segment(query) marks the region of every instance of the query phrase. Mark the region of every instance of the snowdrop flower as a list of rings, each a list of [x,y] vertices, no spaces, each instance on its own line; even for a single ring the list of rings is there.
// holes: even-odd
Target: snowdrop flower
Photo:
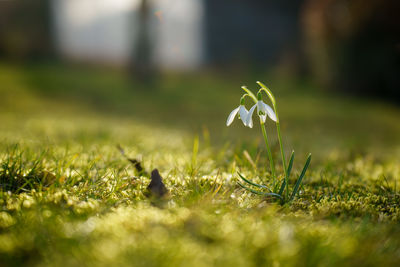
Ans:
[[[246,120],[245,125],[253,124],[252,121],[252,116],[255,109],[257,106],[257,113],[260,117],[263,123],[265,123],[267,115],[271,120],[272,120],[276,122],[277,120],[276,114],[274,112],[272,108],[261,100],[257,100],[259,101],[252,107],[248,113]]]
[[[246,123],[246,120],[248,116],[248,111],[242,103],[240,106],[236,108],[229,114],[226,124],[228,126],[232,123],[237,114],[239,113],[239,117],[242,121],[244,125],[250,127],[251,129],[253,125],[251,121],[251,123],[250,125]]]

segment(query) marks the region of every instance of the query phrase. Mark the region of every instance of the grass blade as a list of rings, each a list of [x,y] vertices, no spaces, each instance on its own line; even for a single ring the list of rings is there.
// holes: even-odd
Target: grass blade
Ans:
[[[290,199],[290,201],[293,200],[298,191],[301,184],[302,180],[305,175],[306,171],[309,166],[311,159],[311,154],[309,154],[307,158],[306,162],[302,171],[296,183],[291,196]]]
[[[255,190],[248,187],[247,187],[239,182],[238,181],[238,185],[247,190],[255,194],[257,194],[263,196],[267,196],[276,197],[281,199],[283,198],[279,195],[275,193],[266,193]]]
[[[251,165],[254,170],[257,170],[257,168],[256,164],[255,164],[247,150],[245,150],[244,149],[243,154],[247,160]]]
[[[270,191],[271,193],[272,191],[266,186],[257,184],[247,179],[242,175],[238,172],[237,172],[240,178],[245,181],[245,182],[249,184],[257,187],[266,189]]]
[[[290,158],[289,163],[287,170],[287,179],[288,181],[291,173],[291,172],[294,160],[294,157],[295,155],[293,150]],[[284,179],[280,189],[279,191],[279,195],[282,195],[286,185],[286,180]]]
[[[197,158],[199,146],[199,137],[197,136],[195,136],[193,144],[192,161],[192,168],[195,168],[197,162]]]
[[[196,168],[197,163],[197,159],[199,146],[199,137],[196,135],[194,139],[193,146],[192,158],[191,163],[189,166],[189,172],[191,177],[193,177],[195,174],[197,170]]]

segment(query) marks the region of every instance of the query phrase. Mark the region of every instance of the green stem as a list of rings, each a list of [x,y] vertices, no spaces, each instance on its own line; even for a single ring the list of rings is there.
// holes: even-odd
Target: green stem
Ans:
[[[242,86],[241,88],[252,98],[255,103],[257,103],[257,101],[258,101],[256,97],[246,86]]]
[[[286,199],[290,198],[289,197],[289,179],[286,164],[285,156],[283,148],[281,133],[280,128],[280,123],[278,114],[277,109],[275,98],[274,96],[267,86],[262,83],[258,81],[256,82],[262,87],[261,89],[266,92],[271,101],[273,105],[274,111],[277,119],[276,124],[277,131],[279,144],[280,146],[283,167],[285,175],[286,189]]]
[[[271,170],[271,174],[273,178],[273,183],[275,186],[275,169],[272,156],[271,150],[269,145],[266,131],[265,126],[265,125],[260,117],[260,123],[263,135],[267,150],[267,153],[269,158]]]
[[[278,119],[276,123],[279,143],[281,152],[283,168],[284,168],[285,177],[286,185],[286,199],[288,199],[289,195],[289,185],[288,187],[289,182],[289,178],[287,170],[285,156],[283,148],[281,133],[280,128],[280,124]],[[278,116],[275,105],[274,104],[275,113],[277,117],[279,117]]]

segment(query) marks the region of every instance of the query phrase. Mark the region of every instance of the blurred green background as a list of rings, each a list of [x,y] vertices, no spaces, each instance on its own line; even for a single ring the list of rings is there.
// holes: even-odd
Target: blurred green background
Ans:
[[[259,139],[258,135],[236,124],[229,130],[224,125],[227,115],[237,104],[242,93],[240,86],[245,84],[255,91],[257,79],[265,82],[277,96],[287,143],[323,152],[338,148],[365,152],[371,147],[382,151],[398,149],[399,135],[399,30],[395,11],[399,4],[395,1],[343,1],[339,0],[313,1],[206,1],[148,1],[144,0],[90,1],[37,0],[33,1],[0,1],[0,87],[2,116],[14,116],[14,124],[18,125],[19,116],[72,116],[86,114],[103,117],[122,118],[152,125],[184,129],[194,134],[209,131],[216,145],[235,138],[248,142]]]

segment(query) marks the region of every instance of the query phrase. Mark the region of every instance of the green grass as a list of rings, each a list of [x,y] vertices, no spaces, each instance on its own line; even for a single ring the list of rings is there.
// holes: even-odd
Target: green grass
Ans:
[[[399,108],[368,100],[334,95],[315,90],[306,83],[246,75],[229,78],[207,73],[181,76],[170,74],[160,78],[149,88],[134,82],[116,71],[69,66],[51,65],[21,66],[0,64],[0,266],[36,265],[45,266],[213,266],[397,266],[400,262],[400,141]],[[291,203],[282,206],[274,199],[255,195],[238,186],[238,171],[253,181],[271,186],[269,166],[259,129],[249,130],[236,121],[229,129],[224,124],[230,111],[239,104],[242,82],[253,88],[257,79],[267,81],[277,97],[286,154],[295,149],[297,158],[292,170],[291,191],[300,172],[308,152],[313,152],[313,159],[300,188],[300,194]],[[156,206],[143,195],[150,178],[138,175],[133,167],[116,148],[119,143],[129,157],[140,159],[147,172],[158,168],[170,193],[164,202]],[[274,157],[279,159],[279,146],[276,138],[271,138]],[[267,125],[270,137],[274,136],[273,124]],[[279,164],[276,173],[284,173]]]

